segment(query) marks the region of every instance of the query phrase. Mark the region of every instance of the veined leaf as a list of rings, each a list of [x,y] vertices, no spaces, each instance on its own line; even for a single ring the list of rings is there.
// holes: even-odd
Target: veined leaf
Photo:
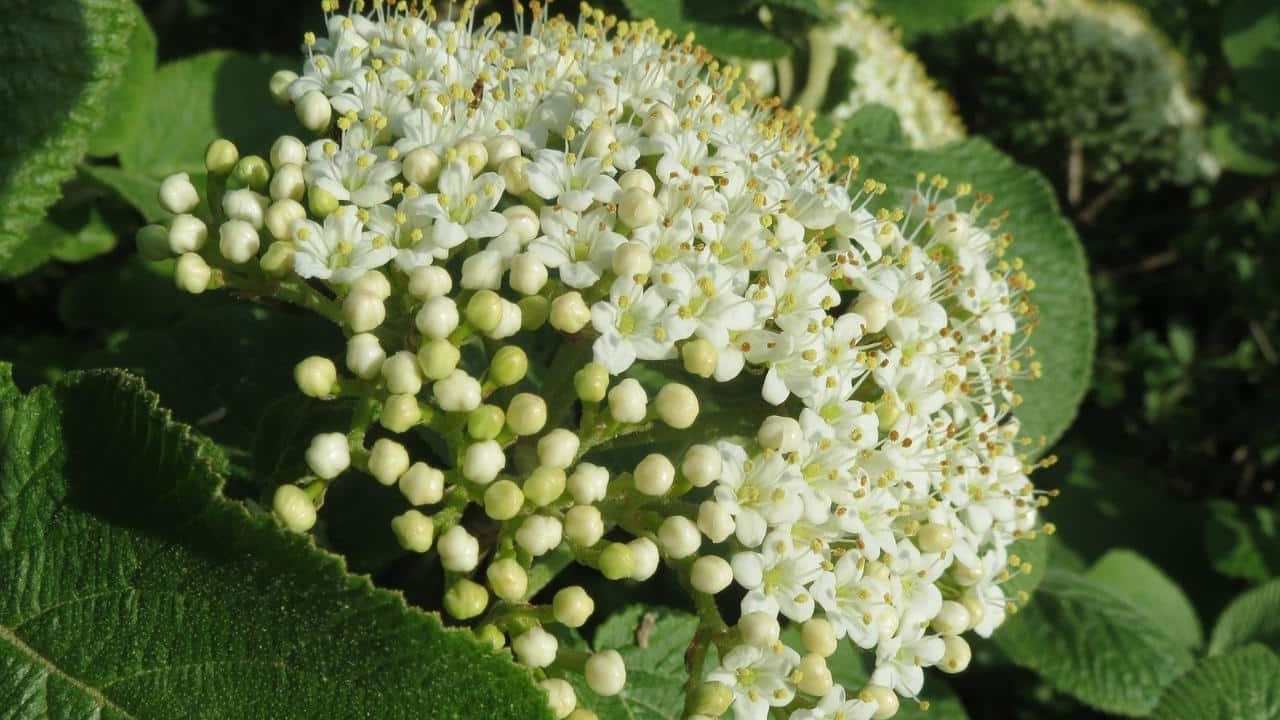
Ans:
[[[684,0],[623,0],[627,8],[634,18],[652,18],[659,27],[670,30],[679,38],[690,32],[694,33],[696,42],[714,54],[723,58],[772,59],[783,57],[790,54],[791,48],[787,43],[760,27],[709,20],[704,21],[692,18],[686,13]]]
[[[1172,685],[1150,717],[1156,720],[1280,720],[1280,656],[1264,647],[1254,645],[1221,656],[1206,658],[1190,672]]]
[[[128,40],[129,55],[114,89],[105,102],[105,116],[101,125],[91,138],[89,154],[101,157],[113,155],[135,140],[138,129],[142,124],[145,100],[157,66],[157,39],[146,17],[133,0],[124,0],[135,17],[133,31]]]
[[[1087,572],[1086,576],[1125,597],[1136,606],[1141,608],[1173,637],[1188,648],[1197,649],[1203,642],[1203,631],[1194,607],[1179,587],[1157,567],[1137,553],[1126,549],[1117,549],[1107,553]]]
[[[1242,593],[1220,615],[1212,632],[1208,653],[1215,655],[1252,643],[1262,643],[1280,649],[1280,580],[1274,580],[1266,584]]]

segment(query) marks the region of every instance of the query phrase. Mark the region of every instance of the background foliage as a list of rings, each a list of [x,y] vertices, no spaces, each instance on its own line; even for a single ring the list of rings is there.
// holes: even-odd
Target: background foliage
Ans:
[[[389,716],[475,717],[537,717],[538,695],[517,669],[417,610],[438,605],[421,562],[402,556],[383,528],[393,510],[352,494],[320,548],[274,529],[255,504],[262,489],[293,472],[302,441],[329,413],[294,396],[288,374],[294,361],[308,352],[331,352],[339,338],[324,321],[230,297],[193,301],[172,289],[170,268],[136,259],[130,239],[142,222],[162,216],[154,192],[166,172],[202,172],[203,145],[216,134],[255,149],[294,126],[289,112],[271,107],[264,85],[272,69],[296,64],[301,33],[322,24],[317,2],[174,0],[17,0],[0,20],[0,98],[9,109],[0,155],[0,360],[13,365],[0,373],[0,661],[1,716],[34,717],[95,708],[114,716],[237,716],[237,707],[273,708],[272,717],[315,715],[308,708],[339,707]],[[1046,513],[1060,530],[1051,543],[1022,548],[1043,584],[961,676],[926,683],[932,718],[1280,718],[1280,403],[1280,266],[1280,94],[1280,7],[1269,0],[1140,0],[1178,68],[1160,56],[1059,27],[1033,34],[997,19],[1000,0],[879,0],[872,9],[892,21],[948,90],[975,138],[930,152],[906,150],[893,111],[875,105],[844,126],[839,149],[860,154],[870,175],[899,182],[926,168],[992,191],[1039,283],[1044,322],[1036,337],[1047,379],[1028,387],[1024,420],[1061,460],[1036,482],[1063,491]],[[602,717],[677,718],[684,644],[693,627],[670,577],[639,588],[594,586],[602,624],[562,641],[581,647],[618,647],[638,671],[626,694],[603,702],[577,687]],[[720,56],[763,61],[804,79],[809,29],[832,18],[820,0],[624,0],[603,6],[697,36]],[[1204,108],[1195,137],[1162,132],[1152,104],[1176,78]],[[105,619],[124,612],[146,629],[101,634]],[[840,671],[859,678],[865,659],[851,656]],[[595,579],[571,572],[550,587]],[[254,694],[269,686],[290,692],[263,700]],[[1222,172],[1203,172],[1207,156]]]

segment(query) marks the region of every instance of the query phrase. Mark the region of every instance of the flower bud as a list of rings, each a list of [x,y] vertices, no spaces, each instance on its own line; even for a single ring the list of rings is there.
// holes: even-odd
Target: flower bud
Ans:
[[[292,242],[286,241],[275,241],[270,244],[260,260],[259,265],[264,273],[274,278],[282,278],[293,268],[295,253],[295,248]]]
[[[488,591],[482,586],[470,580],[463,578],[454,583],[446,592],[444,598],[444,607],[449,614],[459,620],[467,620],[478,616],[483,613],[488,604]]]
[[[539,515],[532,515],[524,519],[516,533],[516,541],[519,546],[535,557],[543,555],[559,546],[563,538],[563,526],[557,518]]]
[[[484,485],[491,483],[506,466],[506,456],[500,444],[493,440],[487,440],[470,444],[465,451],[462,466],[463,477],[472,482]]]
[[[312,356],[306,358],[295,365],[294,372],[294,379],[297,386],[302,393],[308,397],[324,399],[332,396],[334,386],[337,381],[337,370],[333,362],[327,358],[319,356]]]
[[[384,301],[388,299],[392,293],[390,282],[384,274],[377,270],[369,270],[358,277],[350,286],[350,292],[367,292]]]
[[[631,228],[638,228],[653,224],[662,218],[662,207],[652,194],[640,188],[632,188],[622,193],[621,199],[618,206],[618,218],[626,225]]]
[[[374,443],[369,456],[367,465],[369,473],[380,483],[387,486],[395,484],[400,476],[408,470],[410,465],[410,460],[408,452],[401,444],[391,439],[381,438]]]
[[[658,530],[658,538],[663,552],[671,558],[680,559],[687,557],[697,551],[701,543],[701,534],[696,525],[686,517],[676,515],[668,517],[663,521]]]
[[[629,241],[622,244],[615,249],[612,261],[612,270],[620,277],[627,277],[631,278],[646,275],[652,270],[653,263],[649,248],[643,243],[636,241]]]
[[[524,494],[529,501],[536,506],[543,507],[555,502],[563,493],[566,485],[566,478],[563,469],[547,466],[539,466],[530,473],[524,484]]]
[[[506,234],[511,235],[523,246],[538,236],[540,227],[540,221],[536,212],[526,205],[516,205],[501,211],[507,222]]]
[[[301,166],[290,164],[278,167],[270,182],[268,190],[271,199],[277,201],[287,199],[300,201],[306,196],[306,185],[304,175]]]
[[[469,573],[478,565],[479,549],[478,541],[460,525],[454,525],[438,540],[437,547],[443,565],[446,570],[463,573]]]
[[[718,364],[719,358],[718,351],[707,339],[697,338],[684,343],[681,347],[681,356],[684,368],[693,375],[705,378],[712,377]]]
[[[653,541],[645,537],[640,537],[628,542],[627,546],[631,553],[632,561],[632,571],[629,579],[642,582],[649,579],[656,573],[660,560],[659,549]]]
[[[336,477],[348,468],[350,464],[350,454],[348,440],[344,434],[336,432],[318,434],[313,437],[305,454],[306,462],[312,473],[324,480],[330,480]]]
[[[504,181],[507,194],[518,196],[523,195],[529,191],[527,168],[531,162],[526,158],[518,156],[504,161],[500,166],[499,171]]]
[[[933,619],[931,624],[934,629],[943,635],[958,635],[971,628],[971,620],[969,612],[962,603],[950,600],[943,602],[938,613]]]
[[[187,252],[180,256],[175,266],[175,283],[178,289],[194,294],[199,294],[208,288],[212,278],[212,271],[204,259],[193,252]]]
[[[643,494],[651,496],[660,496],[666,494],[673,485],[675,477],[675,467],[665,455],[658,453],[651,453],[643,459],[636,467],[634,471],[634,480],[637,491]]]
[[[331,193],[317,185],[312,185],[307,188],[307,201],[311,214],[320,219],[324,218],[336,211],[340,205],[338,199]]]
[[[502,649],[506,643],[506,638],[502,631],[493,624],[486,624],[481,626],[474,631],[475,636],[482,644],[486,644],[496,651]]]
[[[512,398],[507,409],[507,424],[515,434],[523,436],[534,435],[544,428],[547,418],[547,409],[545,401],[540,396],[529,393],[519,393]]]
[[[503,271],[503,256],[493,249],[485,249],[467,256],[463,261],[461,269],[461,287],[468,289],[482,289],[495,290],[500,287]]]
[[[833,687],[833,679],[825,658],[815,653],[811,653],[803,657],[797,671],[799,675],[799,681],[796,686],[801,692],[818,697],[824,696]]]
[[[445,378],[434,383],[432,387],[433,394],[439,407],[447,412],[469,412],[480,406],[482,399],[482,389],[479,382],[459,368]],[[508,411],[508,421],[510,421],[510,411]]]
[[[551,304],[550,322],[552,327],[567,334],[574,334],[586,327],[591,318],[591,312],[579,292],[573,291],[559,295]]]
[[[573,711],[577,704],[576,695],[572,686],[564,680],[555,678],[540,681],[539,686],[547,693],[548,701],[548,706],[555,720],[563,720]]]
[[[385,352],[376,336],[368,333],[361,333],[352,336],[348,341],[345,361],[347,369],[360,378],[366,380],[372,380],[380,374],[382,365],[386,358]]]
[[[415,553],[426,553],[431,547],[434,536],[434,527],[432,519],[415,509],[411,509],[391,519],[391,527],[393,532],[402,548]]]
[[[600,127],[591,130],[588,134],[583,149],[585,157],[603,157],[609,154],[617,142],[617,136],[607,127]]]
[[[609,580],[619,580],[631,577],[635,567],[635,563],[630,547],[626,544],[614,542],[605,546],[600,555],[598,562],[601,573]]]
[[[458,142],[453,148],[459,160],[465,162],[473,175],[477,175],[484,169],[488,162],[488,153],[483,143],[473,138],[465,138]]]
[[[270,169],[265,159],[255,155],[251,155],[240,158],[228,179],[228,186],[234,189],[248,189],[262,193],[268,189],[270,174]]]
[[[277,240],[284,241],[291,239],[291,232],[294,222],[306,218],[306,209],[297,201],[290,199],[283,199],[276,202],[269,206],[264,216],[264,224],[273,238]]]
[[[922,552],[929,553],[940,553],[949,550],[954,543],[955,534],[952,528],[946,525],[937,523],[925,523],[920,529],[915,537],[916,543]]]
[[[219,250],[226,259],[235,264],[242,264],[256,257],[260,244],[258,233],[250,223],[239,220],[229,220],[221,225],[219,232]]]
[[[210,174],[218,176],[226,176],[232,171],[239,160],[239,152],[235,144],[226,139],[221,138],[213,140],[206,149],[205,160],[205,166]]]
[[[602,696],[612,696],[621,692],[625,685],[626,677],[626,668],[622,656],[615,650],[606,650],[594,654],[586,661],[585,674],[588,685],[596,693]]]
[[[267,198],[247,188],[236,190],[230,190],[223,197],[222,205],[224,212],[229,219],[242,221],[252,226],[255,230],[263,227],[265,213],[269,202]]]
[[[944,672],[952,674],[962,672],[969,666],[972,656],[970,647],[964,639],[957,635],[948,635],[943,637],[944,649],[944,654],[937,667]]]
[[[648,396],[639,382],[632,378],[628,378],[623,380],[610,390],[607,395],[610,414],[617,421],[623,423],[639,423],[644,421],[647,412]]]
[[[414,462],[398,479],[398,486],[402,494],[410,504],[417,506],[433,504],[438,502],[443,498],[444,484],[444,473],[422,462]]]
[[[379,419],[381,425],[388,430],[398,433],[404,433],[421,421],[421,408],[415,395],[403,394],[389,396],[384,403]]]
[[[386,317],[386,309],[382,300],[376,295],[367,291],[359,290],[348,294],[343,302],[342,311],[344,320],[350,330],[356,333],[365,333],[373,330],[380,326]]]
[[[853,306],[853,312],[862,317],[866,321],[865,332],[869,334],[881,332],[886,326],[893,314],[890,304],[884,300],[864,292]]]
[[[276,103],[282,106],[288,106],[291,101],[289,93],[289,88],[298,77],[296,73],[287,69],[283,69],[275,72],[269,80],[269,92]]]
[[[656,185],[651,175],[645,169],[634,169],[623,174],[618,181],[620,189],[625,191],[635,188],[639,188],[651,195],[656,194]]]
[[[498,168],[509,159],[521,156],[521,148],[519,143],[512,135],[498,135],[488,139],[483,143],[487,154],[487,161],[486,166],[490,168]]]
[[[567,480],[567,487],[575,502],[584,505],[598,502],[606,497],[609,478],[609,473],[607,469],[588,463],[580,463]]]
[[[690,580],[691,584],[697,591],[713,595],[721,592],[728,588],[733,580],[733,572],[729,563],[721,557],[713,555],[705,555],[695,560],[692,566]]]
[[[803,442],[803,434],[798,422],[794,418],[779,416],[769,416],[762,424],[757,435],[757,440],[762,448],[778,450],[782,452],[790,452],[800,449]]]
[[[736,525],[733,516],[724,505],[713,500],[707,500],[700,503],[697,523],[699,530],[710,540],[714,543],[724,542],[735,531]]]
[[[452,289],[452,276],[443,268],[435,266],[418,267],[410,274],[408,289],[411,296],[422,300],[426,300],[447,295]]]
[[[553,430],[539,440],[537,447],[537,454],[541,465],[562,469],[566,469],[573,464],[580,446],[580,440],[576,433],[564,428],[558,428]]]
[[[272,167],[278,170],[287,165],[303,166],[307,161],[307,152],[306,145],[298,138],[286,134],[277,138],[272,145],[268,156]]]
[[[312,528],[315,524],[317,516],[316,509],[311,498],[304,489],[296,485],[287,484],[277,487],[273,497],[272,506],[275,515],[285,527],[291,531],[301,533],[306,532]]]
[[[207,227],[203,221],[193,215],[181,214],[173,218],[169,226],[168,241],[171,252],[176,255],[198,252],[206,243],[208,234]]]
[[[517,304],[521,311],[521,329],[529,331],[540,329],[548,321],[550,310],[550,302],[543,296],[530,296],[521,299]]]
[[[189,213],[199,205],[200,200],[198,192],[187,173],[183,172],[170,175],[161,182],[158,194],[159,203],[166,211],[175,215]]]
[[[445,296],[436,296],[426,300],[415,316],[415,326],[426,337],[436,339],[447,338],[458,327],[460,320],[458,309],[453,299]]]
[[[678,429],[686,429],[692,426],[699,412],[699,405],[697,397],[688,386],[678,383],[668,383],[662,387],[655,399],[655,408],[660,419],[669,426]]]
[[[495,352],[490,364],[488,379],[501,387],[507,387],[522,381],[528,372],[528,357],[524,350],[518,346],[508,345],[500,348]]]
[[[564,535],[570,542],[580,547],[590,547],[595,545],[603,536],[605,530],[601,513],[596,507],[589,505],[576,505],[567,511],[564,521]]]
[[[877,709],[872,717],[876,720],[887,720],[897,714],[900,704],[897,694],[890,688],[882,685],[868,685],[858,694],[858,699],[864,702],[876,705]]]
[[[713,681],[704,683],[697,688],[694,700],[694,709],[696,713],[712,718],[718,718],[728,710],[735,697],[732,689],[723,683]]]
[[[574,383],[577,397],[584,402],[599,402],[605,398],[609,383],[609,373],[600,363],[589,362],[576,372],[574,376]]]
[[[838,643],[834,629],[828,620],[821,618],[813,618],[803,624],[801,630],[802,641],[806,650],[821,657],[829,657],[835,653]]]
[[[421,390],[422,380],[415,355],[407,351],[399,351],[384,361],[381,370],[382,375],[389,393],[396,394],[415,395]]]
[[[554,662],[558,649],[558,642],[555,637],[541,628],[536,626],[516,637],[512,642],[512,648],[520,663],[532,668],[540,668],[549,666]]]
[[[679,121],[672,109],[666,103],[656,102],[651,106],[642,126],[643,132],[650,137],[660,134],[669,133],[677,128]]]
[[[781,630],[776,615],[772,613],[760,611],[755,611],[743,615],[740,619],[737,628],[743,640],[751,645],[768,648],[778,641]]]
[[[162,225],[156,224],[150,224],[141,228],[135,236],[136,243],[139,253],[145,260],[152,261],[164,260],[172,257],[168,238],[169,230]]]
[[[552,607],[556,621],[570,628],[582,627],[594,611],[594,602],[588,593],[580,586],[569,586],[558,591],[553,599]]]
[[[437,153],[426,147],[419,147],[406,154],[402,161],[402,173],[406,180],[417,185],[425,187],[435,182],[443,165]]]
[[[461,357],[460,350],[447,340],[443,339],[427,340],[421,345],[417,354],[418,363],[424,377],[431,380],[441,380],[446,378],[456,370]]]
[[[528,588],[528,576],[525,570],[514,558],[504,558],[495,561],[489,565],[486,571],[486,579],[495,596],[507,601],[517,601],[523,598]]]
[[[981,571],[973,569],[961,562],[957,561],[950,566],[950,573],[956,583],[964,587],[969,587],[974,585],[982,579]]]
[[[485,289],[474,294],[468,303],[465,312],[467,321],[478,330],[483,333],[488,333],[496,329],[502,319],[503,306],[501,297],[491,290]]]
[[[320,134],[326,131],[332,118],[332,107],[327,97],[321,91],[311,90],[304,95],[295,103],[295,113],[302,126],[316,134]]]
[[[505,414],[500,407],[492,405],[483,405],[470,412],[467,419],[467,433],[473,439],[482,441],[495,439],[501,431],[505,424]]]
[[[503,298],[501,320],[496,328],[485,335],[492,339],[499,340],[514,336],[523,326],[520,306]]]
[[[524,295],[535,295],[546,285],[549,275],[546,266],[530,253],[520,253],[512,258],[508,281],[511,288]]]
[[[520,488],[510,480],[503,479],[495,482],[487,488],[483,497],[484,508],[487,516],[495,520],[504,521],[515,517],[522,508],[524,501],[524,495]]]

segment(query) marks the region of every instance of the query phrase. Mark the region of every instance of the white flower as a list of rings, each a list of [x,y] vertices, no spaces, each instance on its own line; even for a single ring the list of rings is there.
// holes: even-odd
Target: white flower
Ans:
[[[340,201],[348,201],[360,207],[372,207],[388,201],[392,197],[391,182],[401,171],[399,162],[379,158],[378,154],[361,146],[364,133],[353,131],[345,134],[341,150],[332,140],[320,140],[312,144],[308,152],[309,161],[304,169],[304,176],[308,185],[314,185],[328,192]]]
[[[599,207],[583,215],[567,209],[546,207],[541,212],[541,228],[544,233],[529,244],[529,252],[549,268],[558,270],[560,278],[570,287],[585,288],[595,284],[610,265],[614,250],[626,240],[623,236],[613,231],[614,217],[605,207]]]
[[[857,698],[848,699],[846,689],[840,685],[835,685],[813,708],[797,710],[790,715],[789,720],[870,720],[878,708],[878,704],[871,702],[865,702]]]
[[[617,278],[611,286],[609,299],[595,303],[591,308],[591,324],[600,335],[593,344],[594,358],[614,376],[625,371],[637,360],[661,360],[675,356],[675,342],[688,337],[675,322],[677,310],[669,306],[655,287],[644,288],[629,278]]]
[[[433,246],[447,251],[457,247],[469,239],[491,238],[501,234],[506,226],[506,217],[494,210],[503,194],[505,183],[500,175],[490,172],[474,178],[467,164],[459,160],[450,163],[441,170],[437,183],[437,192],[408,201],[406,209],[411,213],[420,213],[434,220],[431,241]]]
[[[557,150],[545,149],[537,151],[527,171],[530,190],[545,200],[555,200],[558,205],[581,214],[595,202],[602,203],[614,201],[619,192],[619,187],[616,181],[605,172],[613,169],[604,167],[599,157],[580,158]]]
[[[723,459],[722,472],[714,493],[715,498],[735,519],[735,537],[746,547],[755,547],[762,542],[769,528],[797,521],[804,513],[803,484],[798,469],[785,461],[783,454],[775,452],[748,459],[741,446],[723,441],[717,444]]]
[[[914,697],[918,695],[923,687],[923,668],[935,665],[941,660],[945,651],[945,646],[941,638],[935,635],[926,635],[924,626],[919,624],[905,624],[896,636],[881,640],[876,652],[876,667],[871,677],[872,683],[892,688],[901,695]]]
[[[808,587],[821,573],[821,558],[810,548],[805,546],[797,547],[788,533],[782,530],[772,533],[764,539],[761,552],[744,552],[736,554],[732,559],[735,581],[749,591],[742,601],[742,613],[754,612],[781,613],[793,621],[804,622],[814,613],[814,601]]]
[[[885,613],[896,614],[895,608],[888,604],[889,586],[863,572],[864,563],[855,552],[844,553],[831,572],[825,572],[812,583],[811,591],[839,638],[847,637],[861,648],[873,648],[880,639],[881,618]]]
[[[350,283],[370,270],[378,268],[390,261],[396,255],[396,249],[388,244],[378,245],[363,232],[363,227],[352,207],[332,213],[326,218],[323,226],[311,220],[296,220],[291,232],[296,249],[294,257],[294,270],[300,277],[330,280],[340,284]]]
[[[769,649],[764,649],[748,644],[739,645],[727,653],[718,668],[710,673],[706,679],[710,682],[720,682],[732,689],[734,696],[732,707],[735,720],[767,720],[771,707],[780,707],[789,704],[796,694],[788,678],[800,660],[798,653],[780,643]]]

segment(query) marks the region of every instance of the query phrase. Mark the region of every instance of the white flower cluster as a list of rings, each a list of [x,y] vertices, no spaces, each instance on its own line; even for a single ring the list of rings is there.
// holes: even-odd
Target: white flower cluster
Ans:
[[[835,11],[840,23],[828,33],[835,46],[853,52],[854,61],[849,70],[850,92],[830,112],[837,119],[846,119],[868,104],[877,103],[893,109],[898,116],[903,133],[912,147],[927,149],[965,138],[966,130],[950,95],[936,85],[918,58],[902,44],[899,32],[886,21],[874,15],[866,6],[866,0],[851,0],[837,4]]]
[[[311,307],[339,322],[348,336],[343,376],[331,358],[309,357],[295,367],[296,383],[307,396],[365,400],[350,431],[318,434],[305,454],[312,475],[276,491],[274,512],[292,530],[310,530],[327,486],[353,467],[400,491],[409,507],[390,528],[409,552],[437,551],[446,576],[445,609],[537,672],[557,718],[587,719],[563,673],[579,670],[599,695],[621,692],[627,669],[613,650],[574,660],[544,624],[583,625],[595,604],[580,586],[561,589],[547,608],[527,604],[560,552],[614,580],[646,580],[664,560],[698,595],[699,642],[715,644],[722,664],[708,670],[693,706],[698,717],[886,718],[921,692],[924,667],[960,672],[971,658],[963,633],[991,634],[1011,603],[1001,584],[1025,567],[1009,544],[1037,532],[1037,496],[1018,448],[1014,380],[1039,373],[1024,338],[1035,317],[1021,263],[999,259],[1012,239],[978,217],[990,199],[923,175],[903,210],[868,210],[883,184],[856,180],[856,159],[835,166],[804,120],[753,94],[736,70],[645,22],[627,23],[585,7],[576,24],[534,7],[503,32],[496,16],[478,22],[471,2],[452,21],[378,2],[345,15],[327,0],[328,37],[307,37],[305,71],[277,73],[271,88],[320,140],[279,139],[266,161],[216,141],[208,153],[216,248],[195,211],[201,198],[184,175],[167,179],[160,195],[174,221],[144,229],[138,241],[147,256],[178,255],[176,282],[191,293],[226,284]],[[681,452],[652,452],[633,466],[610,465],[591,454],[622,435],[642,435],[659,423],[688,433]],[[711,389],[773,408],[751,437],[728,436],[701,411]],[[874,653],[876,668],[866,688],[834,686],[826,660],[844,641]],[[528,373],[535,342],[583,348],[581,361]],[[412,456],[405,433],[434,433],[449,449],[432,464]],[[712,596],[741,597],[741,619],[731,628],[721,620]],[[802,625],[803,655],[778,639],[785,620]]]

